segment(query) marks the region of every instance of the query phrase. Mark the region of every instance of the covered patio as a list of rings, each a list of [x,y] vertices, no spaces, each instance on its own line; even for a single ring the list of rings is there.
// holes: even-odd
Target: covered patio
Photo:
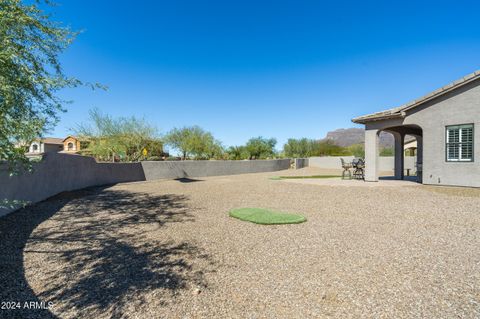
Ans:
[[[355,123],[365,124],[365,159],[366,163],[365,172],[365,181],[372,182],[377,182],[379,178],[380,167],[379,162],[380,151],[379,142],[379,134],[382,132],[387,132],[392,134],[394,138],[394,179],[398,180],[402,180],[406,179],[405,172],[405,151],[404,153],[405,138],[407,135],[415,138],[417,143],[415,168],[416,172],[416,177],[414,180],[421,183],[422,179],[423,149],[423,130],[418,124],[408,124],[404,123],[403,118],[397,118],[389,114],[381,114],[384,112],[353,119]],[[411,181],[413,177],[406,178]]]
[[[365,125],[365,181],[378,181],[380,165],[379,156],[379,133],[383,131],[393,134],[395,150],[395,179],[403,180],[405,172],[404,146],[406,135],[410,155],[416,156],[415,170],[417,171],[417,181],[429,185],[459,186],[480,187],[480,168],[478,159],[480,155],[478,144],[480,137],[480,130],[474,128],[479,125],[480,89],[480,70],[463,77],[424,96],[398,107],[358,117],[351,120],[355,123]],[[413,152],[411,140],[416,141],[416,148]]]

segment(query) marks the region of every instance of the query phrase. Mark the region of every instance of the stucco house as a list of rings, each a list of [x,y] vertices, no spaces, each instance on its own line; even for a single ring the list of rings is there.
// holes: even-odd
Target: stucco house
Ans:
[[[71,135],[66,137],[63,141],[63,152],[66,153],[77,153],[86,148],[87,144],[87,142],[77,137]]]
[[[366,164],[365,181],[378,181],[379,162],[378,158],[379,154],[378,136],[380,132],[385,131],[392,133],[395,139],[395,178],[404,179],[404,139],[407,134],[415,137],[417,141],[417,173],[419,182],[426,184],[466,186],[480,187],[480,112],[480,71],[476,71],[423,97],[401,106],[380,112],[362,116],[352,119],[353,123],[365,124],[365,156]]]
[[[416,156],[417,146],[417,140],[414,138],[407,141],[408,140],[405,140],[404,145],[405,156],[407,156],[407,154],[410,156]]]
[[[35,140],[29,145],[28,150],[26,154],[30,156],[35,156],[51,152],[60,152],[64,153],[75,154],[86,148],[89,143],[74,136],[67,136],[65,139],[49,137]]]
[[[37,155],[45,153],[54,152],[59,152],[63,150],[63,139],[59,138],[46,137],[41,139],[35,140],[30,144],[27,155]]]

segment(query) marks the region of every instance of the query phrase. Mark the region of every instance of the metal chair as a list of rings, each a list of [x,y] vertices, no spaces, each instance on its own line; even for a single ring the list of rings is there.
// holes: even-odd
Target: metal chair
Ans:
[[[342,167],[343,169],[342,175],[342,179],[347,179],[346,177],[348,173],[348,179],[351,179],[352,177],[351,171],[350,170],[352,167],[352,163],[344,162],[346,161],[342,158],[340,158]]]
[[[360,179],[364,180],[364,173],[365,163],[363,159],[360,158],[352,161],[352,165],[354,169],[353,176],[356,179]]]

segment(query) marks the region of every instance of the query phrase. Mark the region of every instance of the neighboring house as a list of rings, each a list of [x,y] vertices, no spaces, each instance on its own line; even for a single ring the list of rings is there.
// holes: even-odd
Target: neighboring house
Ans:
[[[86,147],[86,143],[82,140],[81,141],[78,137],[72,136],[71,135],[66,137],[63,141],[63,152],[68,153],[77,153],[84,149]]]
[[[27,155],[32,156],[38,155],[51,152],[58,152],[75,154],[86,148],[87,144],[88,143],[74,136],[69,136],[64,139],[60,138],[54,138],[50,137],[36,140],[31,143],[28,149]]]
[[[59,138],[46,137],[48,138],[37,139],[39,140],[34,140],[30,145],[28,150],[27,155],[37,155],[45,153],[55,152],[59,152],[63,150],[63,139]]]
[[[414,138],[407,141],[408,140],[405,140],[404,145],[405,156],[416,156],[417,146],[417,140]]]
[[[480,187],[480,71],[477,71],[431,93],[421,98],[399,107],[376,113],[355,118],[351,121],[365,125],[365,156],[366,162],[365,181],[378,181],[379,157],[378,135],[382,130],[392,133],[395,139],[395,177],[402,180],[404,176],[404,139],[406,134],[414,136],[417,142],[417,173],[420,183],[429,184],[467,186]]]

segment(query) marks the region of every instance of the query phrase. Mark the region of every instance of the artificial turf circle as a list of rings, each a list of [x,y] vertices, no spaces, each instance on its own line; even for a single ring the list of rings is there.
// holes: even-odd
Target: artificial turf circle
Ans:
[[[288,213],[284,213],[261,208],[239,208],[237,209],[232,209],[229,213],[230,216],[245,221],[247,221],[258,224],[270,225],[279,224],[292,224],[301,223],[306,221],[305,217],[301,215]]]

